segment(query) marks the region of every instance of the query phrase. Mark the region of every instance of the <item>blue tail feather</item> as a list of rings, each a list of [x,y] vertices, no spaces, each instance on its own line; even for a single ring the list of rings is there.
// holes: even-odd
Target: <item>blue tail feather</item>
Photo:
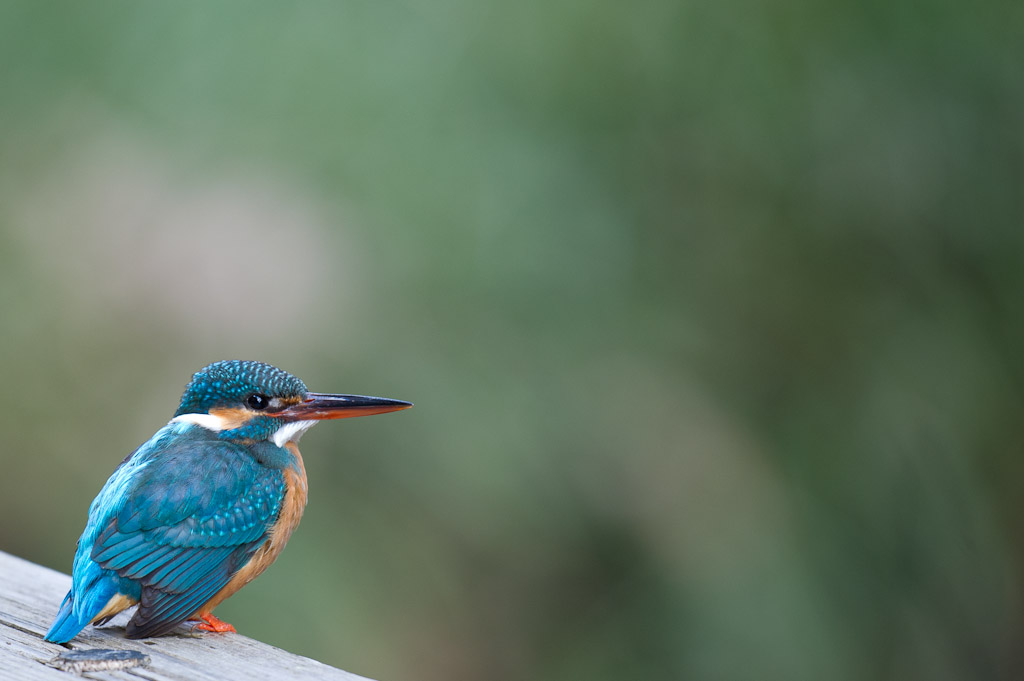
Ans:
[[[56,643],[66,643],[76,636],[86,625],[88,621],[82,621],[74,616],[74,603],[73,592],[69,591],[65,597],[54,621],[44,639]]]
[[[45,640],[57,643],[66,643],[72,639],[100,613],[107,603],[118,591],[116,581],[103,579],[93,584],[91,588],[78,595],[78,601],[73,587],[66,595],[51,627],[45,636]]]

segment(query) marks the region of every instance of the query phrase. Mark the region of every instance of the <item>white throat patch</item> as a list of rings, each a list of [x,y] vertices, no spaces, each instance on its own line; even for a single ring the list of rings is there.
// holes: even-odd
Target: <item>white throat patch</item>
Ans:
[[[284,447],[288,442],[293,442],[297,443],[301,437],[306,431],[318,422],[315,420],[306,420],[304,421],[297,421],[288,423],[277,430],[273,435],[271,439],[278,447]]]

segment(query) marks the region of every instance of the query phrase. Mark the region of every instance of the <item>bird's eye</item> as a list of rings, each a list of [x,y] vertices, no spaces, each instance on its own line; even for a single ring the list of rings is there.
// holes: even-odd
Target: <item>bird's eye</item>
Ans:
[[[246,401],[249,407],[255,410],[265,410],[269,404],[269,399],[264,395],[256,393],[249,396]]]

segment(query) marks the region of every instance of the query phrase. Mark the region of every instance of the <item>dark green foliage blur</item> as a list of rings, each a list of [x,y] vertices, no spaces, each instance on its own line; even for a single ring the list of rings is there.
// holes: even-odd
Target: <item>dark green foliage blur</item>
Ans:
[[[217,611],[243,633],[379,680],[663,679],[816,681],[994,679],[1023,676],[1024,472],[1024,5],[953,2],[670,1],[332,2],[10,2],[0,5],[0,478],[0,548],[66,572],[90,501],[119,460],[170,418],[190,374],[211,360],[251,357],[297,373],[313,390],[377,394],[416,402],[413,411],[318,426],[302,440],[312,495],[303,523],[277,565]]]

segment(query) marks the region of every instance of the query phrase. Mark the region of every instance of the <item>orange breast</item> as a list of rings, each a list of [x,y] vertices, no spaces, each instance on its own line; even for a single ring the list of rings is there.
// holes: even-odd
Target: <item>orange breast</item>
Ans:
[[[249,562],[242,567],[219,592],[199,609],[196,614],[201,615],[211,613],[217,606],[259,575],[275,560],[287,543],[293,531],[299,524],[307,502],[308,490],[306,474],[302,457],[295,442],[288,442],[285,447],[293,454],[297,463],[296,470],[290,467],[284,471],[286,491],[278,519],[269,532],[268,538],[253,555]]]

